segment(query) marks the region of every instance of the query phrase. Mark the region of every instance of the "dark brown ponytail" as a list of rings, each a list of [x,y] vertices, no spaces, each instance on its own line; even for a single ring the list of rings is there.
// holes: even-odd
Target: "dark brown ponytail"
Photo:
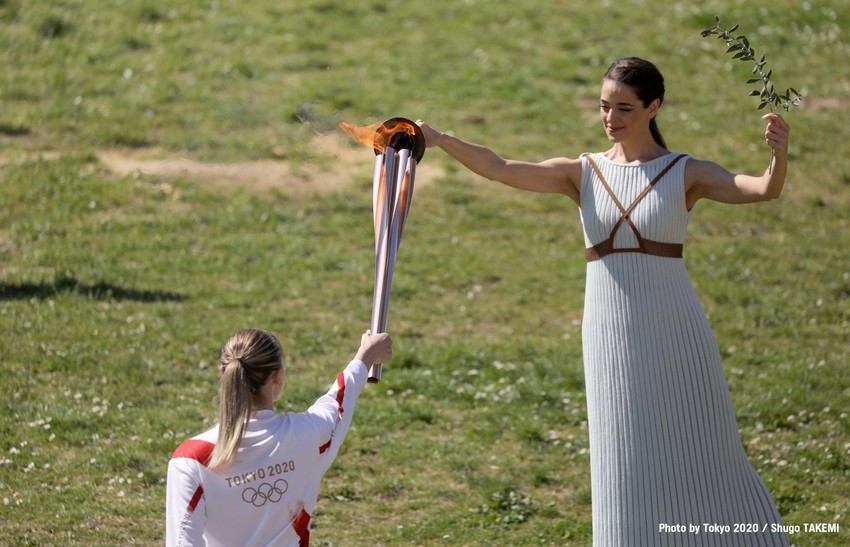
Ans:
[[[655,117],[650,122],[649,128],[652,136],[656,143],[666,149],[667,148],[666,143],[659,129]]]

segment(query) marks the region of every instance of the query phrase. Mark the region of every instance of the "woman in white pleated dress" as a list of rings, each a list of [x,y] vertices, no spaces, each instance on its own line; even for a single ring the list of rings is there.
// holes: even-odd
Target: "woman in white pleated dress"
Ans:
[[[777,113],[766,114],[765,141],[774,149],[770,168],[758,176],[732,173],[717,164],[668,151],[655,120],[664,99],[664,78],[651,62],[632,57],[614,62],[602,78],[599,113],[611,147],[604,152],[533,163],[503,159],[489,149],[443,133],[420,121],[428,147],[439,147],[478,175],[527,191],[565,194],[579,206],[586,244],[587,273],[582,337],[590,438],[593,529],[594,546],[679,545],[789,545],[775,503],[745,455],[714,335],[681,258],[687,224],[698,200],[707,199],[736,205],[778,198],[786,178],[789,126]]]

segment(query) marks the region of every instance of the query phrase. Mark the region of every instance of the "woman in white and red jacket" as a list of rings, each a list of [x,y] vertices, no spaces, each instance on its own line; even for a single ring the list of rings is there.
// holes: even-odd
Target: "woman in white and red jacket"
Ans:
[[[321,479],[335,458],[351,423],[355,402],[365,386],[369,365],[388,361],[393,356],[390,335],[365,333],[356,356],[339,375],[329,391],[303,413],[276,414],[273,407],[282,394],[285,377],[283,351],[275,335],[260,329],[248,329],[236,333],[226,343],[221,353],[220,418],[216,426],[181,444],[174,453],[168,467],[166,511],[166,546],[308,545],[310,520],[317,502]]]

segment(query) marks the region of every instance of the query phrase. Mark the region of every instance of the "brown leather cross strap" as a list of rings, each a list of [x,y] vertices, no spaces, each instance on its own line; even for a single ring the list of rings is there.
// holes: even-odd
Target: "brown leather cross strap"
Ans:
[[[682,258],[683,244],[668,243],[651,240],[642,237],[629,215],[636,206],[672,167],[686,155],[682,153],[672,161],[650,182],[628,207],[624,208],[608,184],[599,168],[590,155],[586,155],[587,159],[605,189],[621,213],[621,216],[612,229],[609,238],[585,250],[586,258],[588,262],[597,260],[611,253],[636,252],[656,256],[674,258]],[[613,243],[617,231],[624,221],[628,223],[638,242],[638,247],[620,248],[614,248]]]

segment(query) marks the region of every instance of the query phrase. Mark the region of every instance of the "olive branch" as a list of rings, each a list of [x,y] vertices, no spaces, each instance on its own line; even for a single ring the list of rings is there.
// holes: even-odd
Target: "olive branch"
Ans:
[[[747,84],[762,84],[761,90],[754,89],[750,92],[750,96],[756,96],[760,98],[759,110],[769,107],[771,112],[776,108],[781,108],[788,112],[793,106],[797,106],[802,102],[802,98],[797,90],[793,88],[787,88],[783,94],[778,94],[771,78],[773,70],[766,67],[765,55],[763,54],[760,60],[756,61],[756,52],[745,35],[736,36],[732,35],[740,26],[736,24],[728,29],[721,28],[719,17],[715,17],[715,25],[700,32],[703,38],[714,35],[725,42],[728,48],[726,54],[734,53],[732,58],[753,63],[752,74],[756,76],[746,81]]]
[[[760,60],[756,60],[756,52],[745,35],[734,36],[733,34],[739,27],[738,23],[727,29],[721,27],[719,17],[715,16],[715,24],[701,32],[701,36],[705,38],[714,35],[727,44],[726,54],[734,54],[732,58],[753,63],[752,73],[754,77],[747,80],[746,84],[761,84],[761,89],[752,89],[749,96],[760,97],[758,111],[768,107],[772,113],[776,107],[789,111],[792,107],[800,105],[803,99],[795,88],[787,88],[783,94],[777,93],[775,85],[771,78],[773,70],[766,67],[766,57],[763,53]],[[771,166],[775,152],[771,148]]]

